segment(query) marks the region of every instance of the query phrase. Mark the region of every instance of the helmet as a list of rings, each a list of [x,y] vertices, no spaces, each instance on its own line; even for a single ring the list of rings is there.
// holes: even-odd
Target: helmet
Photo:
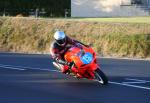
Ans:
[[[54,35],[55,40],[58,45],[63,46],[65,45],[66,41],[66,36],[64,32],[62,31],[56,31]]]

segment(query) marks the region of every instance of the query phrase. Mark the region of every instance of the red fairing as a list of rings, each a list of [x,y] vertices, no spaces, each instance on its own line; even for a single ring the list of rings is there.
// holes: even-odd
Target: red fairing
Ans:
[[[82,46],[82,50],[80,47],[76,47],[74,46],[72,47],[66,52],[64,56],[66,61],[70,62],[74,62],[75,66],[72,68],[72,72],[77,76],[80,78],[83,78],[94,79],[94,72],[98,67],[99,69],[99,67],[96,60],[96,54],[92,48],[90,47],[88,47]],[[84,60],[82,58],[84,55],[85,57]],[[90,55],[89,56],[85,56],[86,54]],[[90,58],[88,57],[90,56]]]

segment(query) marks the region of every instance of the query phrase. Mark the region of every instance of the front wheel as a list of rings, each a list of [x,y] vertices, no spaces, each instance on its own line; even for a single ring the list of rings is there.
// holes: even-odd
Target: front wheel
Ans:
[[[98,68],[94,71],[95,78],[94,79],[103,85],[104,85],[108,84],[108,80],[105,74]]]

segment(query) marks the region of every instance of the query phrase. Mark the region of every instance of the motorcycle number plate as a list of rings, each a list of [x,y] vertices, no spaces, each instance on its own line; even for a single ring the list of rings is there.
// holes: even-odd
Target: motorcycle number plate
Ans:
[[[90,53],[89,52],[85,53],[81,58],[81,60],[84,64],[88,64],[91,63],[93,59],[93,55]]]

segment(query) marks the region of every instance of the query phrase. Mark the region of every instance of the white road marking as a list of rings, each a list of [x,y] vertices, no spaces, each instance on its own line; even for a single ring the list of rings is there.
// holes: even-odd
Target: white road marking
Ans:
[[[27,69],[15,68],[17,67],[12,67],[1,65],[0,66],[0,67],[10,69],[21,70],[25,70]]]
[[[143,89],[150,90],[150,87],[146,87],[134,85],[122,83],[114,82],[109,81],[109,83],[114,84],[126,86],[131,87]]]
[[[36,70],[41,70],[55,72],[61,72],[57,70],[44,69],[38,68],[26,67],[20,66],[6,65],[0,64],[0,67],[5,68],[12,69],[21,70],[25,70],[29,69]],[[109,81],[109,83],[114,84],[126,86],[130,87],[139,88],[143,89],[150,90],[150,87],[145,87],[134,85],[129,84],[125,83],[121,83]],[[150,81],[141,80],[135,79],[126,78],[127,80],[131,80],[138,81],[138,83],[141,82],[150,82]],[[23,68],[24,69],[22,69],[22,68]],[[130,81],[130,83],[131,83],[131,82]],[[133,83],[133,82],[132,81],[132,83]]]
[[[135,84],[146,83],[150,82],[150,81],[143,80],[135,79],[126,78],[126,80],[131,80],[127,82],[123,82],[121,83],[130,84]]]
[[[57,70],[44,69],[38,68],[27,67],[21,66],[5,65],[1,64],[0,63],[0,67],[5,68],[11,69],[22,70],[32,69],[33,70],[39,70],[48,71],[57,72],[61,72]]]
[[[121,83],[128,84],[137,84],[148,83],[146,82],[123,82]]]
[[[137,79],[126,78],[126,80],[130,80],[142,82],[150,82],[150,81]]]

